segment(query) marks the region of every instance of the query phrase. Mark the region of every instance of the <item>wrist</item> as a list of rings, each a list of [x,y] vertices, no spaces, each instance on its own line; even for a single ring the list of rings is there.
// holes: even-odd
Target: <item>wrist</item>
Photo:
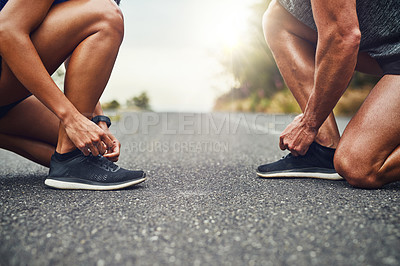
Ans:
[[[97,123],[98,126],[105,131],[108,131],[109,129],[109,127],[108,127],[106,122],[100,121],[102,122]]]
[[[321,109],[316,100],[315,93],[312,93],[309,99],[301,120],[302,120],[302,122],[306,127],[316,131],[318,131],[319,127],[324,123],[318,120],[320,120],[320,112],[317,110]]]
[[[61,123],[65,124],[69,122],[70,121],[74,120],[75,117],[82,115],[76,108],[72,107],[65,108],[64,106],[64,108],[60,108],[60,111],[59,109],[56,115],[60,119]]]
[[[95,123],[99,125],[99,123],[105,123],[107,126],[108,129],[111,125],[111,121],[109,117],[103,115],[100,115],[93,117],[91,120]]]
[[[303,115],[300,122],[306,128],[311,131],[318,131],[318,130],[320,126],[317,120],[316,115],[306,111]]]

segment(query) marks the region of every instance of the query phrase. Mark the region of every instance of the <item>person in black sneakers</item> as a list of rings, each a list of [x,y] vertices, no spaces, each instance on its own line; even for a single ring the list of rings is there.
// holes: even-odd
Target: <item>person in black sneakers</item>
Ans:
[[[339,0],[335,1],[313,0],[273,0],[264,16],[263,23],[265,36],[282,76],[299,104],[303,112],[281,133],[279,147],[290,151],[290,155],[276,162],[260,166],[257,172],[260,177],[286,177],[301,176],[337,179],[342,176],[353,186],[365,188],[379,188],[386,184],[400,180],[400,123],[395,122],[400,118],[400,7],[398,0],[373,1],[365,0]],[[341,139],[332,110],[347,87],[355,70],[378,76],[379,80],[357,113],[350,122]]]
[[[109,130],[110,120],[103,115],[99,100],[108,81],[123,38],[124,27],[122,14],[117,4],[109,0],[37,0],[33,1],[15,0],[1,0],[0,7],[0,147],[12,151],[40,164],[50,167],[50,172],[45,184],[52,187],[66,189],[88,189],[105,190],[122,188],[143,182],[146,178],[144,171],[131,171],[123,169],[114,164],[120,156],[120,143]],[[60,91],[50,76],[65,60],[66,68],[64,94]]]

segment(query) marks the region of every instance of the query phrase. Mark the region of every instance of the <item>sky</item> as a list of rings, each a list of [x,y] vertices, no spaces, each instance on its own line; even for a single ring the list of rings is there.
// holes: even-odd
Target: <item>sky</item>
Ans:
[[[203,112],[211,111],[217,97],[230,89],[235,84],[232,76],[219,63],[219,58],[234,50],[240,39],[244,36],[247,19],[250,14],[248,7],[260,0],[163,0],[121,0],[121,8],[124,14],[125,26],[125,37],[112,75],[108,85],[101,99],[102,103],[116,99],[123,105],[128,98],[139,95],[143,91],[147,92],[150,99],[150,105],[154,111]]]

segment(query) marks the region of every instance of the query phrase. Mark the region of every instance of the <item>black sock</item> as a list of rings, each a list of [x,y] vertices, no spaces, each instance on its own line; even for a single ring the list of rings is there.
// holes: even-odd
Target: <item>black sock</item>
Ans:
[[[60,161],[64,161],[72,158],[76,156],[77,155],[78,155],[82,152],[78,149],[76,149],[70,152],[61,154],[55,151],[54,155],[57,160]]]

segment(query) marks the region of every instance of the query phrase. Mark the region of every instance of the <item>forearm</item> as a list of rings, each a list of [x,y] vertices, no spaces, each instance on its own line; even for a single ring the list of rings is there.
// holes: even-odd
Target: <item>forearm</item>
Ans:
[[[58,88],[50,76],[42,62],[28,34],[20,33],[10,33],[6,38],[2,38],[1,53],[2,56],[14,74],[21,83],[57,116],[60,120],[64,120],[68,116],[77,112],[76,108],[72,104]]]
[[[59,89],[51,78],[32,42],[30,35],[43,21],[47,14],[54,0],[28,1],[19,0],[9,1],[0,14],[0,53],[4,60],[10,68],[19,81],[44,104],[63,121],[65,119],[77,115],[78,111]]]
[[[304,112],[304,119],[313,127],[318,130],[331,112],[348,85],[355,69],[361,37],[356,9],[356,0],[339,0],[335,1],[311,0],[314,19],[318,30],[318,38],[315,62],[314,85],[313,89]]]
[[[359,44],[357,37],[351,36],[347,37],[337,36],[332,37],[319,40],[316,55],[316,67],[314,79],[314,86],[306,107],[304,114],[304,118],[311,127],[318,129],[324,122],[331,112],[346,89],[354,72],[356,64]]]

